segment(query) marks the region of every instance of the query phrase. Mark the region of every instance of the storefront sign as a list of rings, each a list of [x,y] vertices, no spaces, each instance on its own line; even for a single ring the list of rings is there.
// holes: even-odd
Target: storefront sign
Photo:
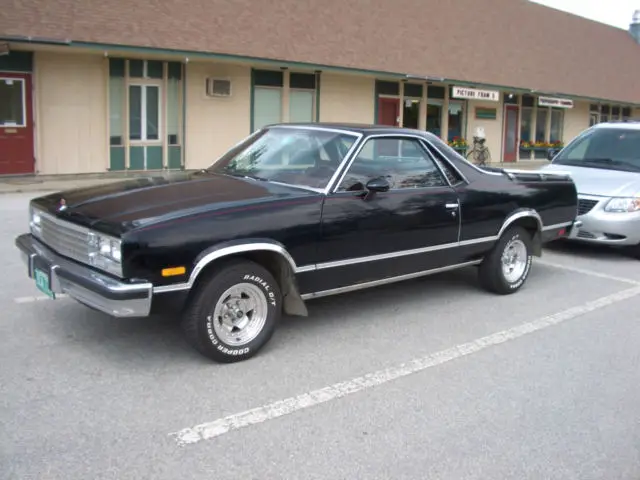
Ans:
[[[556,98],[550,97],[538,97],[538,105],[541,106],[551,107],[568,108],[573,108],[573,101],[569,99]]]
[[[500,95],[498,91],[485,90],[481,90],[472,88],[458,87],[453,87],[452,94],[453,98],[457,98],[473,100],[481,100],[498,102],[500,98]]]

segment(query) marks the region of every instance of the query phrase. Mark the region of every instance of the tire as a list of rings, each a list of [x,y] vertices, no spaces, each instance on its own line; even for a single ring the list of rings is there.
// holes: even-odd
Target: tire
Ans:
[[[232,262],[223,266],[213,275],[203,280],[191,297],[183,315],[182,325],[185,336],[190,345],[207,358],[222,363],[232,363],[246,360],[258,353],[271,338],[281,317],[282,303],[280,287],[269,271],[257,263],[242,260]],[[226,314],[225,323],[221,322]]]
[[[479,268],[479,277],[482,287],[491,292],[503,295],[515,293],[523,286],[530,272],[533,257],[531,236],[524,228],[515,226],[508,229],[500,238],[492,250],[484,259]],[[517,255],[521,261],[511,265],[514,269],[511,276],[503,267],[503,256],[510,250]]]

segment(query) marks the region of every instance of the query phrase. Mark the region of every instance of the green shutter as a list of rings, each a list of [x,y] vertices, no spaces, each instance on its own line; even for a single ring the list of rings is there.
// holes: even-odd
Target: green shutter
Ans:
[[[163,168],[163,146],[146,146],[146,170],[159,170]]]
[[[145,164],[144,160],[145,152],[145,146],[131,146],[129,151],[130,155],[130,161],[129,170],[144,170]]]
[[[121,146],[111,146],[110,149],[110,164],[109,171],[120,171],[125,170],[125,148]]]
[[[182,150],[180,146],[168,146],[168,169],[182,169],[181,153],[181,149]]]

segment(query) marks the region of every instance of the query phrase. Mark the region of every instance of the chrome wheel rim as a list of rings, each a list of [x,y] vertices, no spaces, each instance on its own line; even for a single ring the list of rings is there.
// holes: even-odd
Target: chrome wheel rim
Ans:
[[[506,245],[502,255],[502,269],[503,275],[507,282],[514,283],[522,277],[527,267],[528,258],[526,246],[522,240],[517,239],[513,239]]]
[[[262,330],[266,322],[268,311],[268,305],[266,297],[260,288],[253,284],[245,283],[240,283],[226,290],[217,301],[211,320],[215,332],[222,342],[230,346],[242,346],[254,340]]]

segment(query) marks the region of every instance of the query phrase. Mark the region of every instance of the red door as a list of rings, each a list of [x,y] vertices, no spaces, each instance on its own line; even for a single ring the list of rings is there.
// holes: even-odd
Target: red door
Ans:
[[[504,162],[516,162],[519,147],[518,144],[519,122],[519,107],[514,105],[507,105],[505,108],[505,118],[504,122],[505,128],[504,134],[503,155]]]
[[[31,75],[27,74],[8,73],[0,72],[0,175],[13,174],[26,174],[34,172],[34,145],[31,88]]]
[[[378,98],[378,116],[377,123],[381,125],[394,126],[398,126],[399,112],[399,107],[400,103],[399,99],[393,98]]]

